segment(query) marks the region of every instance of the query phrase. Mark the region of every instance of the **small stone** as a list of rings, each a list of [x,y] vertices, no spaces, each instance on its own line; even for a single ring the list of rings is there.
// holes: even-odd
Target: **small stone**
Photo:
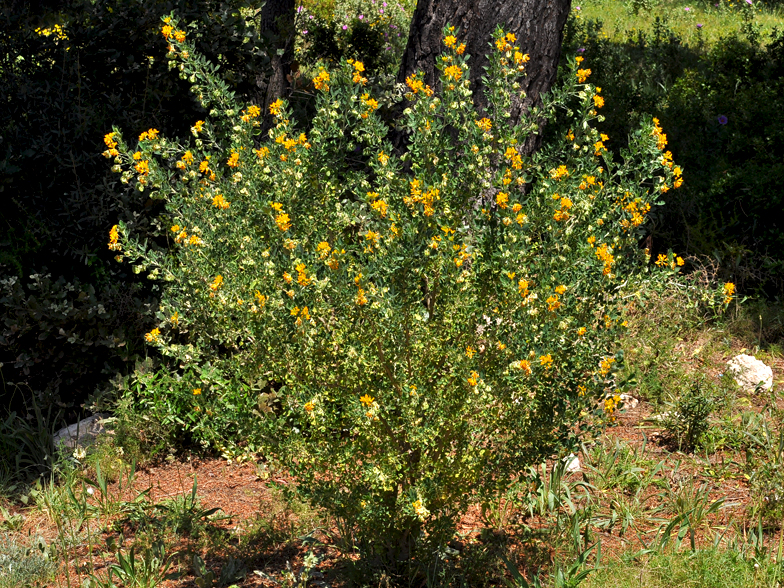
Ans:
[[[634,409],[639,403],[639,400],[628,394],[622,393],[624,394],[620,394],[620,398],[624,408]]]
[[[770,390],[773,385],[773,375],[771,367],[752,356],[744,354],[739,354],[727,362],[728,370],[733,376],[739,387],[748,392],[754,392],[759,388],[766,390]]]
[[[563,460],[566,464],[565,472],[577,472],[581,471],[581,468],[579,458],[575,454],[571,453]]]
[[[90,445],[94,442],[98,435],[107,433],[103,425],[105,421],[106,415],[100,414],[95,414],[76,423],[63,428],[58,431],[53,435],[53,439],[55,447],[62,446],[69,449],[75,449],[78,447],[86,447]]]

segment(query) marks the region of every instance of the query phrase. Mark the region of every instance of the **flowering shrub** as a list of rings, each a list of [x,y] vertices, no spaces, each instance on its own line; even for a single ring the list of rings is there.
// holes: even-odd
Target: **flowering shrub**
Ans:
[[[647,121],[635,133],[620,165],[610,161],[603,138],[590,126],[603,102],[599,89],[587,82],[591,72],[574,60],[569,81],[544,99],[544,106],[512,128],[507,112],[529,57],[517,49],[514,35],[497,30],[487,77],[488,111],[477,114],[471,102],[467,57],[456,30],[446,29],[439,65],[444,93],[437,94],[416,75],[408,77],[403,125],[411,136],[408,151],[398,156],[386,140],[387,126],[376,116],[377,100],[367,92],[363,63],[349,60],[316,75],[317,113],[308,132],[293,127],[285,100],[270,105],[275,122],[267,137],[256,141],[260,109],[236,105],[172,18],[163,27],[172,61],[210,112],[210,120],[194,122],[192,145],[177,144],[150,128],[131,146],[117,129],[106,136],[107,153],[123,180],[166,202],[166,232],[172,249],[162,252],[138,240],[124,223],[112,229],[109,245],[119,260],[165,283],[158,325],[146,338],[180,366],[178,393],[193,414],[205,415],[201,404],[259,379],[276,385],[258,397],[257,428],[270,454],[297,476],[299,493],[336,516],[361,547],[375,546],[394,558],[408,555],[422,537],[437,544],[450,537],[457,517],[473,502],[489,500],[507,490],[531,464],[574,447],[579,433],[604,413],[602,402],[622,357],[616,354],[622,284],[641,268],[646,255],[636,247],[641,228],[658,197],[680,181],[659,125]],[[520,149],[542,118],[571,120],[571,130],[530,157]],[[223,380],[200,381],[196,366],[229,364],[233,369]],[[670,255],[666,265],[677,268],[677,259]]]

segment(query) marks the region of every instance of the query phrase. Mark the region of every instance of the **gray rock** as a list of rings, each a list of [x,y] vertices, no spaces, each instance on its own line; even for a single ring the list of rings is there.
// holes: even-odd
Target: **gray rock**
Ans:
[[[579,459],[575,454],[571,453],[562,460],[567,464],[565,468],[566,472],[577,472],[581,471],[581,467]]]
[[[104,427],[104,423],[108,416],[100,413],[86,418],[78,422],[63,428],[56,432],[53,436],[55,448],[61,445],[68,449],[74,449],[80,446],[86,447],[92,444],[99,435],[107,432]]]
[[[728,370],[733,376],[736,382],[744,391],[753,392],[759,387],[765,390],[770,390],[773,385],[773,375],[771,367],[752,356],[744,354],[739,354],[727,362]]]
[[[624,408],[634,409],[639,403],[639,400],[628,394],[622,393],[624,394],[620,394],[620,398]]]

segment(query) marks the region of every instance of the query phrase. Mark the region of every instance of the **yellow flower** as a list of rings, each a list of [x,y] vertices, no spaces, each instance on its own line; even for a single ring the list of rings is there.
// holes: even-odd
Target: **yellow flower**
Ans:
[[[499,192],[496,196],[496,202],[498,206],[502,209],[506,209],[508,207],[509,195],[504,192]]]
[[[280,98],[270,104],[269,109],[270,113],[276,117],[282,114],[284,105],[283,101]]]
[[[451,48],[455,46],[456,42],[457,41],[455,36],[451,35],[448,36],[444,38],[444,42],[445,46]]]
[[[532,371],[530,362],[527,360],[519,360],[513,364],[513,367],[522,371],[527,375],[531,375]]]
[[[447,77],[456,81],[460,80],[462,76],[463,72],[461,67],[456,65],[451,65],[444,69],[444,73]]]
[[[388,207],[387,203],[383,200],[375,200],[371,205],[372,208],[380,214],[382,218],[386,216]]]
[[[604,376],[608,374],[612,370],[612,365],[615,361],[615,359],[611,357],[606,357],[601,360],[600,365],[600,374]]]
[[[471,358],[476,354],[476,350],[469,345],[469,346],[466,347],[466,355],[470,358]]]
[[[275,221],[278,227],[282,231],[286,231],[290,229],[291,225],[290,218],[288,214],[282,213],[275,216]]]
[[[577,331],[578,336],[582,336],[581,337],[585,335],[587,331],[586,327],[580,327]]]
[[[196,388],[192,390],[193,395],[201,395],[202,391],[202,389],[200,388]]]
[[[469,377],[467,381],[470,386],[475,387],[478,385],[479,378],[479,374],[475,371],[471,371]]]
[[[578,69],[576,73],[578,80],[579,83],[584,83],[591,74],[592,73],[590,69]]]
[[[368,300],[365,295],[365,291],[360,287],[359,286],[358,291],[355,300],[356,305],[361,306],[367,304]]]
[[[315,406],[313,402],[311,400],[304,405],[305,412],[311,412],[314,410]]]
[[[136,164],[135,168],[137,172],[141,175],[145,175],[149,174],[149,162],[148,160],[144,160]]]
[[[549,296],[546,301],[549,311],[553,312],[559,308],[562,305],[557,296]]]
[[[462,43],[457,47],[456,52],[458,55],[462,55],[464,52],[466,48],[466,47],[465,43]]]
[[[145,340],[150,343],[154,343],[158,341],[160,336],[160,331],[158,328],[154,328],[151,332],[145,334]]]
[[[181,43],[185,41],[186,36],[185,32],[181,30],[178,30],[173,33],[174,38],[179,42]]]
[[[230,202],[226,201],[222,194],[218,194],[212,199],[212,204],[216,207],[220,209],[228,209],[230,206]]]
[[[228,167],[233,167],[235,168],[239,166],[239,153],[232,151],[229,158],[227,162]]]
[[[110,230],[109,237],[109,242],[108,246],[111,251],[117,251],[121,250],[121,246],[118,241],[119,237],[119,229],[118,225],[114,225]]]
[[[213,281],[209,286],[211,290],[215,291],[219,288],[220,288],[223,283],[224,279],[221,275],[217,275]]]
[[[596,108],[600,108],[604,106],[604,98],[598,95],[594,95],[593,97],[594,103]]]
[[[322,68],[320,72],[313,80],[314,87],[318,90],[328,91],[329,87],[328,83],[330,79],[329,73]]]
[[[361,397],[360,398],[360,402],[369,409],[371,407],[375,400],[373,397],[366,393]]]
[[[546,369],[547,369],[551,368],[553,364],[553,360],[550,354],[540,356],[539,360],[541,365]]]
[[[736,288],[733,282],[728,282],[724,284],[723,289],[725,297],[724,303],[729,304],[733,300]]]

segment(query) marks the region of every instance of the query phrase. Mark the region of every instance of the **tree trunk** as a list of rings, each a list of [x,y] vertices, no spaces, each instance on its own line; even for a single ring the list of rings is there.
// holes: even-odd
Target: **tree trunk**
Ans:
[[[295,16],[295,0],[267,0],[261,12],[259,25],[263,35],[271,40],[270,47],[270,60],[271,74],[269,78],[257,77],[257,84],[262,92],[264,112],[267,112],[270,104],[279,98],[287,96],[293,55],[293,44],[295,36],[294,24]]]
[[[484,68],[488,63],[486,55],[491,51],[491,35],[499,23],[508,32],[515,33],[520,50],[530,56],[526,76],[521,82],[520,98],[513,107],[513,121],[518,120],[522,112],[539,103],[541,94],[549,91],[556,78],[563,30],[571,5],[571,0],[419,0],[412,21],[407,45],[398,74],[398,82],[404,82],[407,76],[418,71],[425,72],[425,83],[436,89],[439,71],[435,69],[435,60],[443,48],[443,28],[447,25],[455,25],[458,42],[466,43],[466,54],[470,55],[471,77],[474,104],[481,110],[487,105],[480,79],[486,74]]]

